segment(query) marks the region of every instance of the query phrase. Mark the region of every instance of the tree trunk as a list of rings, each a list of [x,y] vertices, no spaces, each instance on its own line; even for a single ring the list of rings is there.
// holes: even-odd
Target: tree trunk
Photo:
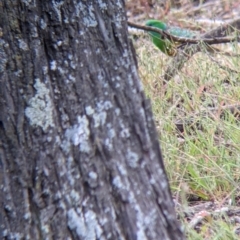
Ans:
[[[138,75],[132,47],[128,37],[125,11],[123,1],[117,0],[96,1],[64,0],[41,1],[37,0],[14,1],[2,0],[0,4],[0,182],[1,190],[0,229],[1,239],[82,239],[87,240],[102,239],[136,239],[140,240],[149,239],[185,239],[177,221],[162,160],[149,102],[145,97]]]

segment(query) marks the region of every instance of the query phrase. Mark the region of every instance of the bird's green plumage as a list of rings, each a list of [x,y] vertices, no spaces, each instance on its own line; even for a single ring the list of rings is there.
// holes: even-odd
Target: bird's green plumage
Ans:
[[[152,31],[148,33],[150,34],[150,35],[154,44],[164,53],[168,55],[173,55],[171,54],[170,54],[170,50],[173,48],[171,42],[169,40],[165,39],[163,39],[162,35],[161,35],[158,33]],[[146,22],[146,26],[148,26],[158,28],[165,31],[167,30],[167,25],[164,23],[160,21],[154,20],[149,20]]]
[[[194,38],[198,37],[199,39],[199,34],[193,31],[188,30],[177,27],[168,26],[167,24],[161,21],[152,19],[146,22],[146,26],[154,27],[162,30],[174,36],[179,37],[190,38]],[[170,56],[174,56],[177,52],[177,48],[180,44],[179,42],[175,42],[163,37],[161,34],[151,31],[149,31],[149,35],[150,35],[154,44],[164,53]],[[211,53],[220,53],[227,56],[233,56],[233,53],[223,52],[216,48],[208,45],[206,44],[204,49],[208,52]],[[239,56],[238,54],[234,56]]]
[[[194,38],[196,35],[195,33],[185,29],[182,29],[178,27],[170,27],[165,23],[158,20],[151,19],[153,20],[149,20],[146,22],[146,26],[154,27],[162,30],[168,32],[168,33],[178,37]],[[176,46],[179,45],[175,42],[171,41],[168,39],[164,39],[162,35],[158,33],[151,31],[149,33],[151,37],[153,42],[161,51],[170,56],[172,56],[176,54]]]

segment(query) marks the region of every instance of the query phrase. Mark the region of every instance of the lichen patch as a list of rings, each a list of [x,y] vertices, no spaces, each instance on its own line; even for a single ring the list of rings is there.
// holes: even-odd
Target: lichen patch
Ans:
[[[48,127],[52,127],[54,126],[53,115],[53,107],[51,99],[49,90],[44,83],[41,82],[40,79],[36,79],[34,86],[37,92],[35,96],[30,99],[28,103],[29,106],[25,109],[25,114],[29,120],[30,121],[30,125],[37,126],[41,127],[44,131],[46,131]]]

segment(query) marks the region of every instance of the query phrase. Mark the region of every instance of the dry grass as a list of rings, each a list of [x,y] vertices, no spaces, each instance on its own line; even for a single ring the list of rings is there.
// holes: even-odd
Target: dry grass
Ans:
[[[196,205],[203,201],[213,201],[215,206],[220,208],[224,206],[240,207],[239,199],[240,161],[240,131],[239,114],[221,110],[223,106],[232,105],[240,105],[240,74],[232,71],[227,71],[220,68],[218,64],[240,71],[240,58],[235,58],[219,56],[214,56],[212,60],[206,53],[197,54],[185,64],[184,68],[165,86],[162,77],[171,59],[163,54],[153,45],[148,37],[141,36],[134,42],[137,52],[140,77],[145,87],[145,92],[151,100],[157,128],[159,132],[160,143],[169,180],[174,198],[180,207],[176,208],[186,229],[186,233],[189,239],[239,239],[237,232],[238,225],[237,220],[228,214],[208,215],[200,223],[191,228],[189,224],[194,217],[186,217],[186,210],[192,205]],[[175,126],[178,121],[185,123],[184,131],[180,132]],[[229,44],[228,49],[235,48]],[[217,108],[213,113],[211,107]]]
[[[170,58],[161,53],[144,33],[134,41],[137,53],[140,77],[142,81],[147,95],[151,100],[165,165],[177,210],[180,219],[185,229],[187,238],[191,240],[220,239],[239,239],[240,219],[240,196],[239,191],[240,169],[240,111],[222,110],[230,105],[240,105],[240,73],[240,58],[217,56],[212,57],[205,53],[198,53],[187,62],[184,67],[167,85],[162,84],[164,72],[171,62]],[[240,0],[204,0],[200,1],[180,0],[178,6],[173,6],[173,0],[139,0],[135,1],[127,0],[126,4],[128,11],[128,17],[130,21],[141,24],[150,18],[160,19],[172,24],[199,31],[203,33],[216,26],[239,16],[240,8]],[[239,47],[233,44],[220,45],[220,49],[240,53]],[[184,130],[180,131],[177,127],[179,122],[184,124]],[[221,66],[229,68],[224,70]]]

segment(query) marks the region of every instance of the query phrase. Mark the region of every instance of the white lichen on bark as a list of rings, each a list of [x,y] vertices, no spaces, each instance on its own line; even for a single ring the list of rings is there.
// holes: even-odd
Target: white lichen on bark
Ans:
[[[79,150],[82,152],[89,153],[91,150],[89,142],[90,129],[89,128],[89,122],[86,116],[84,115],[82,116],[78,116],[77,121],[79,122],[78,123],[66,130],[65,135],[66,138],[62,145],[63,148],[65,152],[69,152],[71,144],[72,144],[75,146],[79,146]]]
[[[81,212],[81,210],[77,211],[72,208],[68,211],[67,215],[68,219],[68,227],[75,232],[77,236],[81,239],[92,240],[96,239],[100,239],[101,235],[102,235],[103,231],[97,220],[97,216],[96,215],[92,210],[89,210],[84,213]]]
[[[46,131],[48,127],[52,127],[54,126],[53,115],[53,107],[50,95],[50,92],[46,85],[39,80],[41,79],[36,79],[35,81],[34,88],[35,88],[37,92],[35,96],[30,99],[28,103],[29,106],[25,109],[25,114],[29,120],[31,125],[40,127],[45,131]]]

